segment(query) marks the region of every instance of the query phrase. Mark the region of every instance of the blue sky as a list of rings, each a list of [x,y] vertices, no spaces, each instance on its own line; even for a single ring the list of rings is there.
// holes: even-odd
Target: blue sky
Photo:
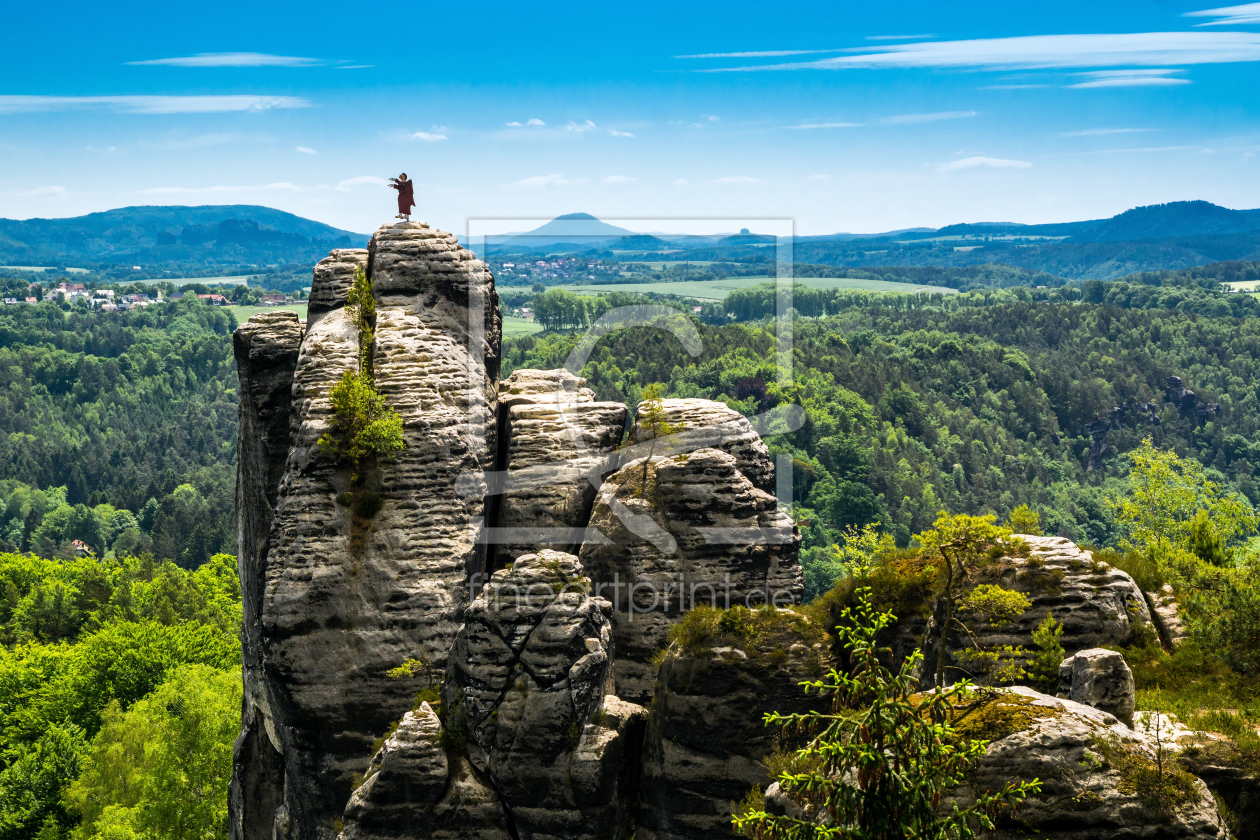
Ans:
[[[1260,3],[1226,7],[1187,2],[739,3],[258,4],[227,1],[214,4],[8,4],[8,40],[0,55],[0,217],[69,216],[131,204],[265,204],[352,230],[369,231],[394,214],[384,179],[405,170],[419,184],[417,217],[462,233],[470,217],[544,218],[579,210],[610,217],[790,217],[801,234],[881,230],[969,221],[1049,222],[1109,216],[1135,205],[1200,198],[1234,208],[1260,208]]]

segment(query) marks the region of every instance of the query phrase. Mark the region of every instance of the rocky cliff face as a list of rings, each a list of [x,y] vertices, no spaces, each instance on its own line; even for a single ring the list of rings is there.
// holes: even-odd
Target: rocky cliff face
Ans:
[[[499,334],[498,308],[489,271],[449,235],[416,222],[384,226],[372,239],[367,266],[377,300],[376,340],[373,351],[378,387],[403,418],[406,450],[365,469],[365,481],[352,510],[349,468],[326,457],[316,444],[331,420],[330,389],[344,371],[357,368],[358,333],[343,309],[347,279],[362,258],[357,252],[334,254],[315,275],[312,306],[292,377],[292,431],[285,471],[278,490],[265,558],[255,564],[265,570],[259,620],[262,685],[246,686],[255,717],[246,721],[235,772],[242,799],[233,808],[234,837],[272,837],[303,838],[332,838],[356,776],[372,753],[372,742],[411,705],[412,696],[385,672],[411,657],[442,668],[469,599],[468,574],[482,567],[484,552],[480,547],[484,492],[476,487],[477,478],[494,466]],[[281,758],[282,774],[262,745],[261,731]],[[457,485],[464,474],[475,476],[473,492]]]
[[[720,449],[704,448],[690,453],[635,459],[603,483],[580,556],[598,594],[610,592],[618,654],[616,665],[618,695],[634,702],[645,703],[652,697],[656,674],[650,659],[667,645],[668,630],[696,603],[722,607],[764,605],[787,606],[799,602],[803,586],[798,557],[800,534],[773,496],[755,487],[739,468],[741,461]]]
[[[606,474],[616,467],[617,449],[624,434],[628,411],[621,403],[595,401],[584,380],[563,369],[550,371],[518,370],[499,385],[503,471],[497,475],[502,491],[491,501],[496,507],[492,568],[502,568],[517,557],[539,548],[578,551],[598,490]]]

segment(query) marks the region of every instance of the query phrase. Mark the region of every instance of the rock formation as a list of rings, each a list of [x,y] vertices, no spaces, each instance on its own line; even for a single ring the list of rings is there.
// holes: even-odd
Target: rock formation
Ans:
[[[655,688],[655,699],[644,748],[642,795],[637,838],[648,840],[720,840],[731,837],[730,803],[741,801],[754,786],[764,790],[773,780],[765,761],[776,749],[777,730],[762,723],[764,714],[775,710],[784,713],[827,710],[829,701],[800,691],[800,681],[819,678],[825,671],[825,634],[808,622],[785,617],[749,616],[752,627],[770,626],[743,639],[719,632],[702,643],[671,646],[661,666]]]
[[[501,568],[522,554],[541,548],[569,551],[578,551],[598,490],[605,475],[616,466],[617,450],[625,430],[628,410],[622,403],[595,402],[583,379],[562,368],[554,371],[518,370],[499,385],[503,471],[498,474],[502,492],[490,502],[495,508],[495,527],[490,533],[493,552],[492,569]]]
[[[617,694],[634,702],[647,703],[656,677],[652,654],[666,646],[668,631],[693,605],[729,606],[788,605],[799,602],[804,585],[798,560],[799,532],[773,496],[755,487],[739,468],[737,458],[719,449],[705,448],[690,453],[633,460],[607,479],[600,491],[580,555],[598,594],[611,593],[617,649]]]
[[[1144,592],[1153,622],[1162,643],[1169,651],[1176,650],[1185,639],[1187,634],[1180,617],[1179,607],[1171,585],[1165,584],[1159,592]]]
[[[1096,560],[1066,538],[1020,535],[1030,550],[1027,557],[1014,554],[997,559],[981,568],[969,584],[994,584],[1023,593],[1031,602],[1031,607],[1011,623],[993,627],[981,624],[970,628],[975,635],[974,643],[989,650],[1004,645],[1033,647],[1032,632],[1048,613],[1064,625],[1060,642],[1068,654],[1105,645],[1123,646],[1140,642],[1155,632],[1143,593],[1127,573]],[[927,663],[935,663],[938,643],[936,618],[925,623],[909,620],[891,646],[900,654],[921,646]],[[951,633],[947,650],[952,665],[954,653],[973,643]],[[923,669],[923,687],[932,686],[932,669]],[[962,671],[954,670],[950,682]]]
[[[1127,725],[1132,725],[1135,708],[1135,684],[1131,670],[1119,652],[1096,648],[1081,651],[1066,659],[1059,666],[1058,696],[1096,708],[1113,715]]]
[[[310,315],[293,373],[291,446],[277,496],[266,555],[255,564],[266,571],[260,619],[262,685],[246,683],[246,695],[256,713],[244,721],[235,774],[242,801],[233,805],[232,836],[262,838],[279,837],[328,838],[373,750],[372,742],[413,703],[411,694],[385,673],[411,657],[442,667],[469,600],[468,579],[485,562],[481,542],[484,492],[469,494],[456,487],[462,475],[480,476],[494,467],[499,339],[498,308],[490,272],[450,235],[416,222],[383,226],[372,238],[367,267],[377,301],[376,336],[373,353],[378,388],[403,419],[406,450],[367,469],[355,501],[349,468],[326,457],[316,444],[331,420],[330,390],[345,370],[357,369],[358,335],[344,308],[346,279],[362,256],[355,252],[333,254],[315,275]],[[268,747],[279,754],[284,773],[279,773]]]
[[[1117,837],[1139,837],[1154,840],[1224,840],[1229,835],[1206,784],[1177,767],[1171,754],[1177,749],[1171,737],[1142,729],[1132,730],[1106,712],[1065,699],[1056,699],[1026,688],[1017,687],[990,697],[963,730],[970,736],[992,739],[985,756],[955,797],[963,807],[974,801],[975,791],[997,791],[1011,779],[1040,779],[1041,793],[1030,796],[1014,815],[1004,814],[991,836],[998,840],[1024,840],[1032,835],[1047,840],[1110,840]],[[1166,761],[1164,776],[1154,783],[1149,777],[1162,750]]]
[[[282,804],[275,779],[283,775],[282,760],[272,734],[265,732],[266,682],[262,667],[261,620],[272,517],[290,446],[293,381],[303,330],[294,312],[275,312],[256,315],[234,333],[234,348],[240,386],[238,468],[236,503],[238,527],[238,568],[241,585],[243,614],[242,651],[244,694],[242,708],[242,733],[234,749],[237,770],[229,793],[235,814],[271,815]]]
[[[464,729],[474,764],[484,766],[510,815],[517,836],[609,840],[628,837],[635,800],[638,754],[646,711],[613,696],[612,664],[614,651],[608,601],[592,596],[576,556],[545,550],[517,558],[510,569],[498,570],[473,604],[453,649],[444,695],[448,726]]]
[[[652,445],[654,434],[637,422],[631,431],[630,441],[633,445],[625,453],[622,463],[651,455],[685,454],[704,448],[717,448],[733,456],[741,473],[758,489],[771,494],[775,492],[775,471],[766,446],[747,418],[722,403],[703,399],[662,399],[661,404],[667,422],[682,429]],[[642,415],[643,404],[639,404],[638,416]]]
[[[831,639],[805,613],[783,609],[801,599],[800,533],[774,497],[774,466],[752,423],[724,405],[706,400],[663,400],[664,416],[683,431],[658,440],[640,423],[621,450],[627,407],[595,401],[581,378],[565,370],[519,371],[499,382],[500,314],[490,272],[453,237],[421,223],[401,222],[379,228],[366,251],[336,250],[316,267],[306,328],[287,312],[255,316],[234,337],[241,387],[238,495],[245,693],[229,803],[232,840],[577,840],[697,840],[729,836],[730,803],[770,784],[773,753],[793,746],[762,724],[765,711],[804,711],[823,701],[798,687],[831,665]],[[1019,707],[984,719],[1001,730],[974,733],[994,740],[974,784],[1040,776],[1048,787],[1020,818],[1046,838],[1219,838],[1220,819],[1201,782],[1186,775],[1174,809],[1142,800],[1123,775],[1163,742],[1100,710],[1018,689],[998,696]],[[1030,644],[1031,631],[1049,611],[1062,621],[1067,652],[1129,642],[1152,632],[1146,602],[1131,579],[1058,538],[1026,537],[1031,550],[990,561],[971,584],[996,583],[1028,594],[1033,607],[1008,627],[975,629],[983,645]],[[345,311],[347,289],[362,266],[377,302],[371,356],[376,388],[402,420],[405,450],[354,464],[335,460],[317,445],[333,419],[330,390],[359,360],[358,322]],[[1123,715],[1126,708],[1103,652],[1087,651],[1071,660],[1065,691]],[[899,651],[933,639],[931,604],[899,625]],[[1013,840],[1022,829],[1003,824],[997,836]]]

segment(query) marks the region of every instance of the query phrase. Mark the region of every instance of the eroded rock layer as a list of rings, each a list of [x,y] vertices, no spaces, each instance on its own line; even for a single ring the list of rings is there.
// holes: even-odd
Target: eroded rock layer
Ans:
[[[367,249],[337,249],[330,252],[329,256],[319,262],[314,268],[312,284],[308,299],[308,311],[315,312],[324,311],[344,305],[357,268],[367,271],[368,253]]]
[[[690,452],[703,448],[717,448],[730,454],[736,459],[739,469],[755,487],[768,493],[775,493],[775,470],[766,445],[747,418],[720,402],[702,399],[662,399],[661,404],[666,421],[680,430],[652,445],[654,434],[640,422],[636,422],[631,432],[630,440],[634,445],[627,450],[623,462],[653,455],[667,455]],[[644,406],[641,402],[635,415],[642,419]]]
[[[629,836],[637,790],[637,773],[645,710],[612,696],[613,641],[606,600],[593,597],[576,556],[545,550],[519,557],[510,568],[496,572],[468,611],[466,624],[454,644],[443,697],[448,726],[464,731],[474,765],[486,768],[510,815],[514,830],[519,838],[566,838],[570,840],[618,840]]]
[[[553,371],[518,370],[500,384],[499,395],[505,440],[497,498],[491,503],[496,511],[491,537],[493,557],[491,568],[501,568],[519,556],[539,548],[577,552],[598,490],[606,474],[616,467],[617,449],[624,432],[628,411],[622,403],[595,401],[584,380],[561,368]]]
[[[238,530],[238,566],[243,606],[242,655],[244,691],[241,734],[234,748],[235,775],[230,795],[234,803],[235,837],[260,837],[259,833],[244,834],[244,823],[263,823],[270,829],[271,816],[280,805],[281,791],[276,777],[282,776],[280,752],[267,733],[259,706],[265,692],[261,647],[261,618],[272,517],[290,446],[293,382],[303,330],[294,312],[272,312],[255,315],[234,332],[234,348],[240,386],[238,468],[236,499]]]
[[[628,700],[645,704],[651,697],[656,674],[650,659],[667,644],[668,630],[696,603],[719,607],[798,603],[804,586],[798,560],[799,532],[773,496],[759,489],[740,471],[736,457],[717,449],[705,448],[691,453],[631,461],[607,479],[599,492],[580,556],[598,594],[611,599],[618,654],[616,665],[617,693]]]

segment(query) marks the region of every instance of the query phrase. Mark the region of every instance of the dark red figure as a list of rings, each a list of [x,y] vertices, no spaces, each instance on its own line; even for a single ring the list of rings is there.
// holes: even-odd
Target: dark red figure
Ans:
[[[403,173],[396,179],[390,178],[390,187],[398,191],[398,218],[409,221],[411,208],[415,206],[413,186],[413,182],[408,179],[407,174]]]

